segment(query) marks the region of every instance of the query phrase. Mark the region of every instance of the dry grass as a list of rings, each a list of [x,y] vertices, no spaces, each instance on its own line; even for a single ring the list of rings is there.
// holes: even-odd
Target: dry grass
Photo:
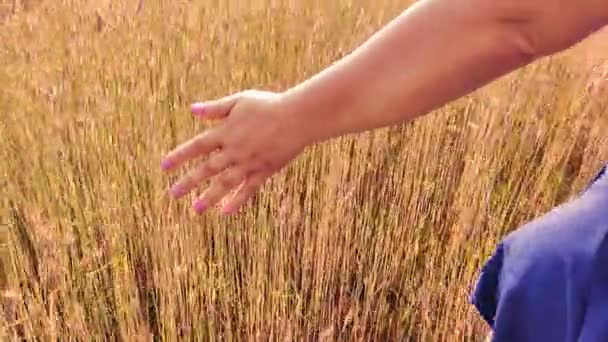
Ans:
[[[410,125],[341,139],[311,149],[271,181],[239,217],[225,219],[213,212],[199,218],[191,214],[188,200],[172,203],[163,195],[171,179],[160,172],[159,161],[163,153],[204,127],[186,112],[190,101],[212,98],[249,87],[281,89],[315,73],[358,44],[407,5],[397,0],[381,5],[374,1],[188,1],[96,2],[67,0],[48,2],[4,19],[0,32],[0,94],[1,219],[10,228],[2,231],[2,335],[7,340],[224,340],[239,341],[360,340],[481,341],[487,330],[467,301],[480,266],[504,234],[577,192],[608,157],[607,122],[597,74],[570,53],[537,63]]]

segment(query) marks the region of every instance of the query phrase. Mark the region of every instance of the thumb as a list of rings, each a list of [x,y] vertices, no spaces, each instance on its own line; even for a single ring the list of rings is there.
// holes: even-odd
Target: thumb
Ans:
[[[202,119],[219,119],[227,116],[237,102],[241,98],[241,93],[235,93],[235,94],[216,100],[204,102],[196,102],[191,105],[191,110],[192,114]]]

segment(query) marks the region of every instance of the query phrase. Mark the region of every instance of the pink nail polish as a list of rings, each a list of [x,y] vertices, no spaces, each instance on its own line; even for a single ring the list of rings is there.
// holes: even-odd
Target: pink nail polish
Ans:
[[[206,106],[202,102],[198,102],[191,105],[191,112],[196,116],[197,116],[201,117],[205,115],[206,110]]]
[[[206,203],[202,200],[197,200],[194,204],[194,208],[196,212],[200,213],[204,211],[207,207]]]
[[[171,168],[172,164],[169,160],[163,160],[161,164],[161,168],[164,170],[166,170],[170,168]]]

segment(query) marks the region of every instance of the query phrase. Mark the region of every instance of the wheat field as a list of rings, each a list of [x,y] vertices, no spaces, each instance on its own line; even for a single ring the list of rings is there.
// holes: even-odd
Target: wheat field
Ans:
[[[503,235],[580,192],[608,157],[605,74],[599,56],[608,51],[600,45],[584,44],[521,69],[413,123],[338,139],[312,147],[267,183],[240,215],[226,218],[213,211],[197,217],[190,209],[190,200],[171,201],[165,191],[178,175],[162,174],[159,159],[175,146],[206,127],[188,113],[189,104],[249,88],[283,90],[321,70],[350,51],[405,8],[411,1],[316,0],[86,1],[78,0],[32,1],[1,0],[0,5],[0,153],[1,162],[0,331],[3,340],[74,341],[482,341],[489,330],[469,304],[469,295],[480,268]]]

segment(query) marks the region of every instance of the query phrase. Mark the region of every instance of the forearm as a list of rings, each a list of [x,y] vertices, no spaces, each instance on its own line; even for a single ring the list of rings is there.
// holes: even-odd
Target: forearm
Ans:
[[[545,53],[567,47],[596,24],[582,24],[577,28],[565,28],[570,36],[544,37],[538,35],[546,34],[539,28],[520,29],[529,24],[524,20],[526,15],[536,15],[533,10],[509,8],[510,4],[526,1],[502,1],[503,8],[498,9],[493,1],[463,0],[428,0],[419,2],[393,21],[351,54],[314,77],[286,92],[285,100],[291,108],[297,108],[293,114],[312,131],[313,140],[319,141],[342,135],[403,123],[425,114],[469,93],[499,77],[533,61]],[[545,45],[531,45],[538,40],[550,42]],[[520,14],[523,22],[518,22]],[[541,21],[531,21],[531,25]]]

